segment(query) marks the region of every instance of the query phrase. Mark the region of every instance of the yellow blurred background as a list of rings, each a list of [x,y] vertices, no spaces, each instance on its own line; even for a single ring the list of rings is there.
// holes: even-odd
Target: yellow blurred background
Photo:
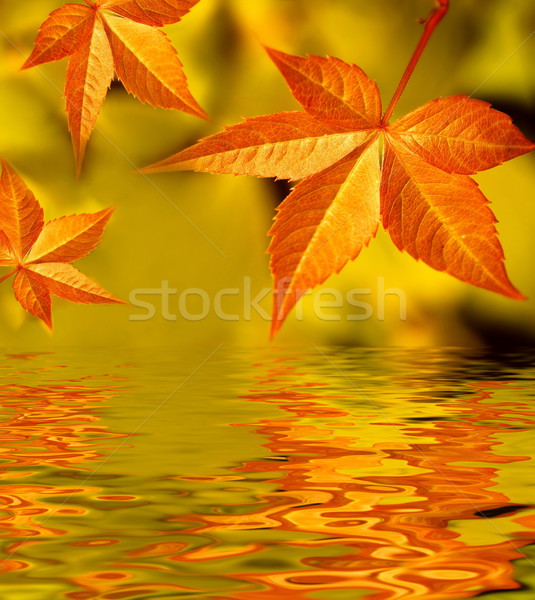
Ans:
[[[210,342],[251,345],[268,343],[269,323],[247,300],[261,293],[261,308],[269,314],[272,299],[262,291],[271,287],[266,238],[276,206],[289,190],[285,183],[251,178],[188,173],[172,173],[144,177],[134,169],[159,160],[244,117],[298,108],[283,80],[261,46],[266,45],[296,54],[332,55],[361,66],[379,85],[386,106],[422,31],[416,19],[427,15],[433,2],[425,0],[202,0],[181,23],[165,27],[184,65],[193,94],[212,117],[211,122],[141,104],[114,82],[90,141],[81,179],[76,180],[62,94],[66,60],[21,72],[42,20],[62,3],[56,0],[0,0],[0,154],[18,171],[43,205],[47,219],[73,213],[92,212],[113,204],[117,209],[96,252],[76,265],[117,296],[127,299],[132,295],[156,305],[153,319],[138,320],[147,310],[133,306],[81,306],[54,298],[53,315],[55,326],[53,335],[17,305],[8,281],[0,287],[0,340],[4,346],[37,349],[83,345],[184,345]],[[476,177],[495,212],[511,280],[530,300],[519,303],[462,283],[398,252],[384,232],[351,264],[324,284],[369,304],[365,310],[345,303],[341,308],[318,308],[317,302],[333,300],[332,294],[314,294],[304,299],[301,313],[291,315],[275,342],[384,346],[500,344],[505,347],[532,344],[535,339],[535,279],[533,266],[535,209],[535,154],[519,158]],[[532,62],[535,55],[535,5],[525,0],[452,0],[450,13],[436,31],[393,117],[398,116],[436,97],[464,93],[490,102],[510,114],[525,134],[534,139],[535,75]],[[158,296],[141,291],[161,288],[163,281],[177,292],[170,296],[167,319]],[[221,300],[221,309],[233,318],[219,318],[214,310],[218,291],[231,289]],[[209,303],[207,318],[189,320],[178,313],[202,314],[202,303]],[[384,301],[384,316],[381,312],[383,288],[397,290]],[[400,319],[400,296],[406,303],[406,319]],[[196,289],[185,298],[182,312],[178,304],[181,293]]]

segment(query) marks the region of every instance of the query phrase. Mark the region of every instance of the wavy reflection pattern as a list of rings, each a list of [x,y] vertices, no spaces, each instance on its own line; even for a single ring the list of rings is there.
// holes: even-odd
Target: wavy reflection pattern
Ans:
[[[523,547],[535,541],[535,517],[532,507],[520,505],[503,477],[517,463],[523,467],[531,457],[500,445],[507,435],[520,436],[534,427],[535,415],[512,381],[450,384],[446,373],[439,382],[404,380],[404,375],[384,375],[368,399],[337,376],[323,375],[325,365],[314,364],[309,376],[299,362],[279,361],[254,366],[258,376],[252,391],[230,392],[233,371],[226,380],[217,364],[213,380],[223,381],[219,394],[210,396],[207,380],[198,382],[197,395],[207,394],[217,427],[233,425],[239,451],[215,457],[204,449],[208,441],[199,430],[180,449],[189,459],[166,463],[156,476],[154,467],[170,436],[193,426],[189,420],[178,430],[164,424],[164,430],[116,441],[133,434],[113,432],[117,424],[133,431],[155,410],[153,397],[136,413],[136,401],[129,402],[131,421],[123,421],[122,406],[111,422],[100,409],[116,395],[119,383],[104,387],[82,379],[28,386],[16,382],[0,386],[0,532],[4,539],[1,597],[47,600],[131,600],[197,598],[216,600],[412,600],[456,600],[495,590],[520,589],[513,562],[523,557]],[[219,475],[199,474],[200,464],[209,460]],[[191,388],[176,401],[191,404]],[[96,470],[106,462],[106,468],[95,477]],[[135,397],[144,398],[147,386]],[[222,412],[232,402],[232,411]]]
[[[48,525],[53,516],[85,515],[87,511],[76,500],[99,489],[85,485],[39,485],[34,482],[52,471],[65,472],[81,471],[81,480],[85,479],[84,473],[91,472],[91,463],[101,458],[109,440],[123,437],[127,434],[109,432],[93,412],[96,406],[115,396],[111,388],[89,387],[73,381],[65,385],[40,385],[35,387],[10,383],[0,386],[0,534],[8,543],[4,547],[3,560],[0,564],[0,571],[7,572],[30,568],[31,563],[19,558],[30,547],[52,537],[69,535],[69,531]]]
[[[246,399],[275,404],[290,415],[279,420],[262,420],[252,425],[268,441],[265,445],[272,455],[234,469],[238,473],[276,472],[277,490],[246,506],[235,506],[235,514],[196,516],[201,524],[188,532],[213,536],[214,544],[174,557],[180,561],[202,561],[249,555],[247,571],[227,574],[239,580],[253,584],[253,589],[218,598],[238,598],[242,600],[329,598],[328,591],[353,590],[361,594],[353,597],[383,600],[422,598],[429,600],[449,600],[471,597],[490,590],[514,590],[521,586],[514,578],[512,561],[523,556],[519,549],[535,540],[533,517],[516,517],[517,529],[506,537],[487,515],[504,514],[514,515],[525,506],[514,505],[504,493],[494,490],[500,465],[530,459],[526,456],[502,456],[497,450],[496,435],[506,431],[511,418],[529,428],[535,424],[534,413],[518,402],[492,402],[494,388],[508,383],[484,384],[452,403],[451,418],[420,425],[387,421],[372,409],[369,423],[347,410],[328,405],[336,397],[310,390],[325,384],[296,383],[300,375],[290,366],[272,371]],[[467,543],[450,523],[481,520],[499,540],[490,544]],[[299,568],[276,570],[276,559],[251,559],[255,556],[270,555],[269,546],[277,544],[279,555],[301,556]],[[391,427],[395,441],[385,439],[366,444],[366,436],[378,425]],[[229,534],[245,533],[249,543],[229,549]],[[253,542],[255,532],[263,542]],[[403,434],[411,438],[411,444],[403,440]],[[531,524],[531,534],[523,528]]]

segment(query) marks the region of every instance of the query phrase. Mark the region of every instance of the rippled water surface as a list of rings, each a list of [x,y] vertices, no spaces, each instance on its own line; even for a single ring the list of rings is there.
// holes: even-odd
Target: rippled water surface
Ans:
[[[160,350],[6,355],[0,363],[0,532],[2,536],[0,599],[7,600],[206,598],[221,600],[317,599],[321,600],[396,599],[452,600],[483,595],[488,600],[529,600],[535,597],[534,362],[528,354],[493,355],[452,350],[407,351],[324,348],[249,350],[215,348],[186,353]]]

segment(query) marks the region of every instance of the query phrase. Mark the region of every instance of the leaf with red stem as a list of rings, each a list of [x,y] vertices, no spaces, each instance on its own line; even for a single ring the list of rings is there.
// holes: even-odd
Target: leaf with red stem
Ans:
[[[488,103],[463,96],[436,99],[390,124],[392,113],[430,37],[448,10],[449,0],[439,0],[425,23],[424,33],[382,118],[381,101],[376,84],[358,67],[333,58],[291,56],[268,48],[269,53],[304,112],[282,113],[253,118],[207,138],[169,158],[143,169],[145,173],[189,169],[212,172],[303,179],[281,205],[271,232],[271,268],[275,282],[272,333],[276,333],[294,305],[306,291],[318,285],[358,255],[376,233],[380,219],[397,247],[440,271],[445,271],[458,279],[514,299],[523,299],[523,295],[510,283],[504,267],[504,257],[495,226],[495,218],[477,184],[467,176],[534,150],[535,145],[518,130],[507,115],[491,108]],[[379,149],[382,136],[384,155]]]

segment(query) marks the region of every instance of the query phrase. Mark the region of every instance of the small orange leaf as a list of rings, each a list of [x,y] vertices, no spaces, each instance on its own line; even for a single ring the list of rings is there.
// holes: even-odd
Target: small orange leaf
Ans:
[[[43,227],[43,212],[33,194],[18,175],[4,160],[0,160],[2,171],[0,178],[0,226],[8,240],[17,260],[21,260],[27,253],[39,235]]]
[[[33,51],[22,68],[26,68],[70,56],[65,85],[66,106],[69,128],[72,137],[77,173],[79,174],[88,140],[94,127],[115,71],[129,93],[155,106],[179,110],[203,118],[208,117],[190,93],[181,64],[172,45],[164,33],[154,27],[178,22],[199,0],[84,0],[88,6],[77,4],[67,4],[50,14],[41,27]]]
[[[175,23],[181,19],[199,0],[106,0],[101,4],[101,8],[111,10],[122,16],[147,25],[158,26]]]
[[[42,320],[48,327],[52,328],[50,293],[74,302],[99,304],[108,303],[124,303],[68,263],[84,257],[96,247],[113,210],[107,209],[94,214],[71,215],[51,221],[43,225],[43,212],[37,201],[21,179],[6,162],[2,161],[3,169],[0,181],[0,267],[9,266],[16,267],[13,271],[0,278],[0,282],[15,274],[13,285],[15,296],[24,309]]]

